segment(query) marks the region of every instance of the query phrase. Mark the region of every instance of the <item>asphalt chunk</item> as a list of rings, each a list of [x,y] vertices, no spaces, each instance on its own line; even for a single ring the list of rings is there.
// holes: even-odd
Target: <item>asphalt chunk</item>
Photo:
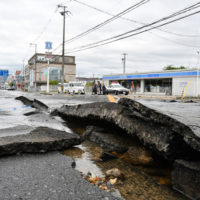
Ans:
[[[14,136],[2,137],[0,139],[0,156],[10,155],[14,154],[25,153],[43,153],[49,151],[61,150],[69,148],[75,145],[77,145],[81,143],[81,139],[78,135],[58,130],[45,127],[38,127],[32,131],[28,134]]]

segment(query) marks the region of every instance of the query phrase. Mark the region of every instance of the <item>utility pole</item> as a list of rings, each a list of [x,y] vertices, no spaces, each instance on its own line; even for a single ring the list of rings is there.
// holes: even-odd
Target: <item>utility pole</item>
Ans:
[[[46,92],[49,93],[49,68],[50,62],[48,57],[47,64],[47,87]]]
[[[122,58],[123,66],[123,74],[125,74],[126,60],[126,55],[129,55],[125,53],[121,54],[125,57]]]
[[[25,60],[23,58],[22,63],[23,63],[22,68],[23,82],[24,87],[25,85],[25,69],[24,62]]]
[[[31,46],[35,46],[35,55],[34,62],[35,76],[35,91],[37,86],[36,81],[36,65],[37,55],[36,57],[37,49],[37,44],[33,43],[30,43]]]
[[[65,77],[64,66],[64,62],[65,48],[65,13],[66,15],[69,11],[66,10],[67,6],[62,5],[58,5],[58,8],[62,8],[64,10],[59,13],[63,16],[63,35],[62,50],[62,74],[61,83],[64,84]]]
[[[196,94],[198,98],[199,95],[199,61],[200,57],[199,56],[200,56],[200,52],[198,51],[197,50],[198,57],[197,62],[197,83],[196,87],[197,89]]]

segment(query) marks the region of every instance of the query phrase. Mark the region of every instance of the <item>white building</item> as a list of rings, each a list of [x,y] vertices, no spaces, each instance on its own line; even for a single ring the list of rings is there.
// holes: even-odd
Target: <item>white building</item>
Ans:
[[[197,70],[167,70],[169,71],[151,72],[141,73],[125,74],[109,75],[105,75],[103,76],[103,80],[106,86],[112,82],[118,82],[124,86],[130,89],[136,94],[147,94],[156,95],[154,94],[164,95],[181,96],[185,93],[185,96],[195,97],[200,96],[200,72]]]

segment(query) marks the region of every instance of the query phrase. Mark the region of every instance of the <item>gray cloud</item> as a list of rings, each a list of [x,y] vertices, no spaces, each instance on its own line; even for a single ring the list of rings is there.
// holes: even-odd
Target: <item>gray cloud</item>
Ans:
[[[36,0],[10,0],[0,2],[0,42],[1,46],[0,51],[0,67],[8,68],[12,70],[21,69],[23,59],[28,60],[34,52],[34,47],[29,48],[29,43],[33,42],[37,43],[38,48],[38,52],[45,53],[44,42],[48,40],[52,41],[55,49],[62,41],[62,17],[57,10],[55,14],[56,5],[64,2],[68,7],[72,14],[66,18],[66,38],[68,39],[102,22],[110,17],[104,14],[81,5],[73,1],[43,0],[44,1]],[[182,65],[190,67],[196,67],[197,59],[197,52],[200,48],[200,37],[183,37],[177,36],[157,30],[153,30],[152,33],[146,33],[107,45],[81,52],[73,53],[76,57],[77,69],[79,75],[90,76],[111,73],[122,73],[122,53],[127,53],[127,65],[126,69],[127,73],[138,71],[154,71],[161,70],[165,65],[172,64],[178,66]],[[167,0],[163,1],[157,0],[151,0],[150,2],[124,16],[125,17],[142,22],[149,23],[160,18],[168,15],[176,11],[197,2],[197,0]],[[115,21],[81,39],[65,45],[69,49],[104,39],[108,37],[122,33],[140,26],[141,25],[121,19]],[[187,35],[200,35],[199,18],[199,14],[161,28],[171,32]],[[140,1],[132,0],[109,0],[109,2],[105,0],[79,0],[111,13],[115,14]],[[62,48],[60,48],[54,53],[60,53]]]

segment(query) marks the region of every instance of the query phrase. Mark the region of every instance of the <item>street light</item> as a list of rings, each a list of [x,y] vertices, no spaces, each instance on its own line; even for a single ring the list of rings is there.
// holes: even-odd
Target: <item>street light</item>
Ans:
[[[35,88],[36,90],[36,85],[37,87],[36,82],[36,58],[37,48],[37,44],[35,43],[30,43],[30,45],[35,47],[35,58],[34,62],[35,74]]]
[[[125,74],[126,60],[126,55],[129,55],[125,53],[121,54],[125,57],[122,58],[123,66],[123,74]]]
[[[22,67],[22,71],[23,81],[24,86],[25,84],[25,69],[24,62],[25,60],[23,58],[22,63],[23,63]]]

